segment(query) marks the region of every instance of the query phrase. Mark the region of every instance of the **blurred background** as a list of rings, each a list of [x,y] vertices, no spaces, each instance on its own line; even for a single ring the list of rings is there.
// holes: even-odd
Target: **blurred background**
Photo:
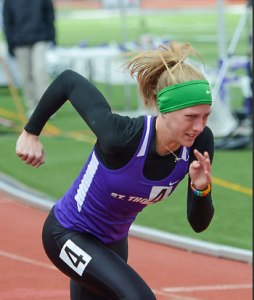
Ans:
[[[45,67],[52,80],[64,70],[70,68],[78,72],[93,82],[103,93],[114,111],[133,117],[148,112],[144,108],[138,94],[136,82],[120,66],[125,62],[122,53],[155,49],[161,44],[172,41],[188,42],[201,53],[206,63],[205,70],[200,61],[193,62],[204,71],[212,87],[213,102],[213,110],[208,123],[215,135],[215,155],[213,165],[213,196],[215,208],[215,218],[206,232],[198,235],[192,232],[188,226],[186,218],[186,182],[167,200],[145,210],[137,219],[135,223],[182,235],[247,249],[252,249],[252,243],[252,112],[252,1],[242,0],[149,0],[71,0],[53,0],[56,37],[54,43],[49,41],[45,55]],[[70,105],[66,103],[46,125],[41,137],[47,151],[46,164],[36,171],[27,167],[15,157],[15,146],[16,140],[28,118],[28,111],[21,86],[22,79],[17,64],[16,58],[10,55],[4,32],[3,18],[1,14],[0,50],[0,172],[25,184],[29,187],[57,199],[65,192],[76,176],[93,146],[96,138]],[[59,172],[64,166],[64,171],[59,177]],[[1,11],[4,4],[1,0]]]

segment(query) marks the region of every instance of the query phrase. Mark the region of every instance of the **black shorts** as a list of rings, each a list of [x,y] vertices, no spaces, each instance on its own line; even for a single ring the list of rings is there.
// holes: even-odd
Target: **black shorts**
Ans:
[[[44,224],[42,235],[44,249],[49,258],[57,268],[72,279],[71,288],[71,300],[94,299],[108,299],[115,300],[119,299],[132,300],[152,300],[156,299],[152,291],[140,276],[127,264],[128,250],[128,246],[127,237],[115,243],[105,245],[96,237],[90,233],[84,232],[71,231],[64,228],[57,220],[54,214],[54,209],[52,209]]]

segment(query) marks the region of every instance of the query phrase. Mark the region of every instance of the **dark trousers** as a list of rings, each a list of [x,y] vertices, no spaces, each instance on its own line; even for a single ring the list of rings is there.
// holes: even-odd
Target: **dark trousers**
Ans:
[[[156,299],[153,293],[141,277],[127,264],[128,250],[128,246],[127,237],[115,243],[105,245],[96,237],[90,233],[84,232],[71,231],[64,228],[57,220],[54,214],[54,209],[52,209],[44,224],[42,235],[44,249],[49,258],[58,269],[71,278],[70,288],[71,300],[101,300],[105,299],[116,300],[152,300]]]

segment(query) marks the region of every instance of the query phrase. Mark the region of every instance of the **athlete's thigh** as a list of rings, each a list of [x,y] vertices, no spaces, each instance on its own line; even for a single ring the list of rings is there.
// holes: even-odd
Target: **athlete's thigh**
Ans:
[[[106,246],[101,243],[97,238],[90,234],[71,231],[62,228],[60,224],[50,216],[46,222],[43,231],[43,242],[46,253],[55,265],[64,273],[89,290],[108,299],[132,299],[130,300],[143,299],[149,300],[155,298],[151,290],[143,280],[121,257]]]
[[[141,299],[156,299],[150,289],[141,277],[118,255],[95,238],[84,234],[76,234],[69,240],[70,246],[64,246],[60,252],[72,251],[68,253],[76,258],[75,263],[76,272],[79,271],[79,276],[76,274],[71,277],[83,286],[103,296],[106,296],[106,299],[128,299],[132,300]],[[66,263],[73,264],[73,261],[69,262],[67,257]],[[66,244],[68,245],[68,240]]]
[[[105,297],[99,296],[97,293],[97,295],[93,292],[92,292],[77,282],[72,279],[70,281],[70,290],[71,300],[105,300]],[[128,254],[128,238],[126,235],[126,237],[116,242],[111,243],[106,246],[111,249],[113,251],[119,256],[127,262]]]

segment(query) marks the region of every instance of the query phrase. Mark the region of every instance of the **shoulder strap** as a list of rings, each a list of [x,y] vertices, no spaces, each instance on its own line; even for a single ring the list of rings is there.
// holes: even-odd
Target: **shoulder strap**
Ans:
[[[181,158],[186,161],[189,160],[189,156],[190,148],[184,147],[185,146],[182,147]]]
[[[146,128],[144,130],[146,131],[145,134],[142,145],[137,155],[137,157],[140,157],[145,155],[149,138],[151,127],[152,116],[149,115],[144,117],[146,117]]]

